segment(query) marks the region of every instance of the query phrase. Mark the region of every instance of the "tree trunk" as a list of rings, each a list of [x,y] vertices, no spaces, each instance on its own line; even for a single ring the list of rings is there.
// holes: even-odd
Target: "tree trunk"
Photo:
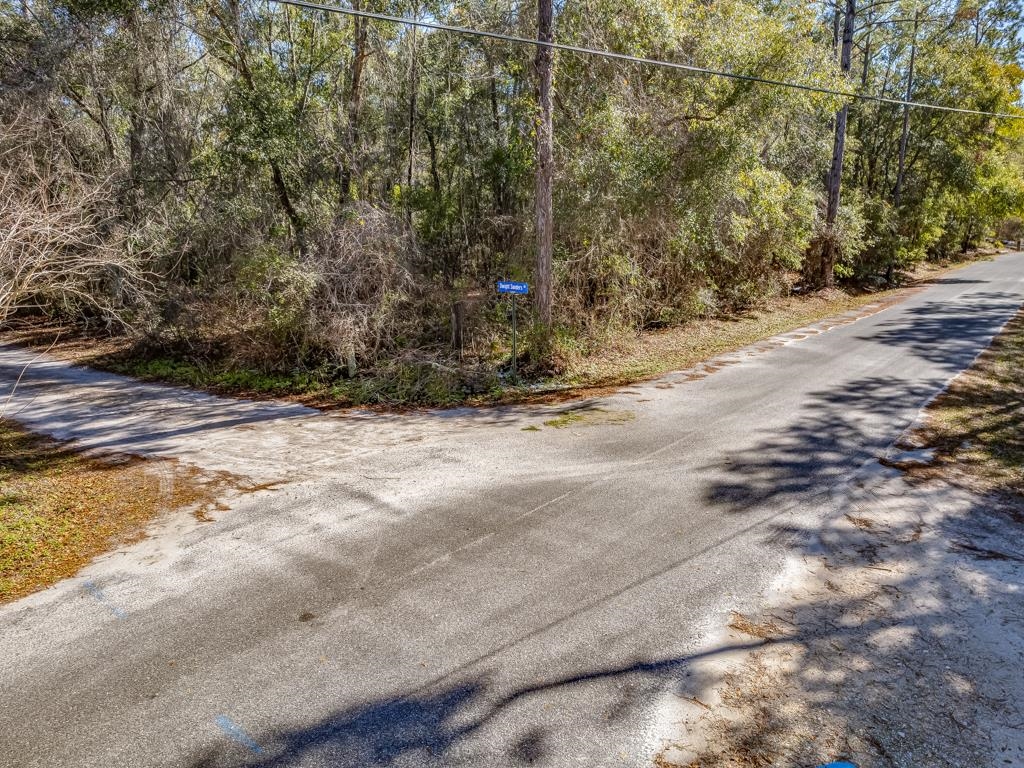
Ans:
[[[280,167],[276,161],[271,161],[270,165],[273,184],[279,200],[291,224],[300,252],[306,252],[305,227],[302,218],[293,204],[287,185]]]
[[[465,337],[466,303],[461,299],[456,301],[452,305],[451,344],[454,351],[458,352],[460,360],[462,359],[464,346]]]
[[[961,244],[961,253],[966,255],[973,239],[974,229],[974,222],[972,219],[966,227]]]
[[[428,144],[430,164],[430,173],[433,191],[436,198],[440,200],[442,192],[441,185],[441,181],[438,169],[438,155],[436,138],[432,129],[428,127],[424,130]]]
[[[339,185],[339,204],[343,206],[352,200],[352,181],[357,172],[357,157],[359,136],[358,125],[361,102],[361,78],[368,54],[366,50],[367,40],[366,19],[356,16],[353,20],[353,53],[350,84],[347,96],[347,115],[344,148],[344,157],[340,165],[338,181]],[[353,9],[360,10],[360,0],[353,0]]]
[[[825,287],[831,287],[834,283],[834,269],[839,253],[835,237],[835,225],[838,217],[849,105],[845,104],[837,113],[835,121],[835,130],[832,161],[827,179],[827,200],[824,236],[817,245],[819,258],[816,275],[812,275],[816,283]],[[840,60],[841,70],[845,76],[850,74],[851,66],[856,0],[847,0],[846,4]]]
[[[413,26],[410,32],[410,59],[409,82],[410,93],[408,109],[408,150],[406,176],[406,193],[404,197],[406,221],[407,226],[412,227],[412,201],[411,197],[415,167],[415,125],[417,101],[417,28]],[[418,12],[418,8],[414,12],[414,19]]]
[[[504,150],[506,145],[501,123],[498,99],[498,89],[496,67],[488,58],[489,82],[489,94],[493,135],[492,140],[495,147]],[[494,212],[499,215],[509,214],[510,210],[510,195],[507,189],[507,180],[504,173],[504,165],[500,163],[493,163],[491,177],[492,203]]]
[[[545,327],[550,327],[552,319],[552,275],[553,219],[552,189],[553,179],[553,122],[552,89],[553,51],[549,46],[539,45],[535,61],[538,79],[538,112],[536,128],[536,230],[537,243],[536,266],[536,304],[540,323]],[[542,43],[553,43],[553,0],[538,0],[538,40]]]
[[[842,15],[837,6],[833,12],[832,29],[832,46],[834,55],[838,56],[839,52],[841,38],[840,33],[841,26],[840,22]]]
[[[131,10],[126,17],[126,26],[135,48],[131,56],[131,74],[129,79],[130,97],[130,107],[128,136],[130,184],[128,190],[129,208],[133,219],[141,215],[143,204],[141,184],[139,180],[145,176],[143,166],[146,99],[144,85],[144,76],[140,59],[145,48],[138,12]]]

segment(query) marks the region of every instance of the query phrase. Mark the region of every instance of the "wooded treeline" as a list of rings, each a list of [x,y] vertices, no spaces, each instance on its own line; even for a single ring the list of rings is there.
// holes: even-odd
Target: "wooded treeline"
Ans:
[[[538,83],[535,47],[251,0],[3,0],[0,21],[3,132],[0,138],[0,317],[27,305],[93,323],[117,317],[157,344],[267,370],[322,369],[345,373],[385,364],[454,361],[495,369],[507,356],[506,306],[493,296],[495,279],[534,279]],[[1002,227],[1010,237],[1024,208],[1024,122],[904,107],[563,52],[553,54],[553,333],[532,333],[535,363],[556,359],[558,349],[590,349],[608,335],[731,311],[788,289],[801,271],[811,282],[882,279],[921,259],[970,248]],[[556,41],[808,85],[994,112],[1021,112],[1022,8],[1018,0],[916,3],[905,0],[811,4],[794,0],[568,0],[554,9]],[[448,3],[353,0],[353,8],[537,38],[538,5],[498,0]],[[849,104],[840,203],[830,225],[826,187],[840,108]],[[848,66],[842,67],[844,21],[851,16]],[[824,251],[835,254],[834,268],[820,268]]]

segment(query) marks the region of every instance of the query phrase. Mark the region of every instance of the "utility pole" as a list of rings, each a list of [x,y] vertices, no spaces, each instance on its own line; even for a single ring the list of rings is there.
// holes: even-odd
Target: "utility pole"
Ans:
[[[408,109],[408,152],[406,182],[405,206],[406,226],[412,228],[412,203],[413,181],[415,165],[415,129],[418,83],[417,78],[417,27],[413,25],[410,32],[410,50],[409,83],[410,93]],[[419,5],[414,3],[413,12],[414,18],[418,18]]]
[[[826,234],[821,244],[818,281],[824,287],[831,287],[834,282],[834,267],[839,253],[833,236],[840,203],[840,190],[842,176],[849,105],[845,103],[836,115],[834,143],[832,160],[827,180]],[[856,8],[856,0],[846,0],[840,58],[841,72],[847,77],[851,70],[853,39]]]
[[[536,265],[536,287],[538,319],[544,327],[549,328],[552,321],[552,276],[553,218],[552,190],[553,180],[553,122],[552,89],[553,51],[548,45],[538,45],[535,62],[538,78],[538,113],[536,123],[536,234],[537,242]],[[554,42],[553,25],[553,0],[538,0],[538,40],[542,43]]]
[[[352,56],[347,97],[345,131],[344,138],[344,156],[339,165],[338,176],[338,205],[340,209],[353,200],[353,179],[359,176],[359,166],[357,159],[359,140],[358,125],[359,121],[362,89],[362,76],[366,61],[369,55],[367,41],[367,20],[356,15],[352,21],[353,27]],[[361,11],[361,0],[352,0],[352,6],[355,11]]]
[[[894,209],[900,209],[901,197],[905,174],[905,168],[909,131],[910,109],[908,104],[904,104],[903,110],[902,129],[899,148],[897,176],[893,194],[893,201]],[[916,40],[919,24],[920,10],[915,10],[912,40],[905,95],[905,102],[911,101],[914,76],[916,49]]]
[[[838,57],[841,36],[840,33],[841,26],[840,21],[842,16],[838,6],[835,6],[833,11],[832,28],[832,42],[833,54]]]

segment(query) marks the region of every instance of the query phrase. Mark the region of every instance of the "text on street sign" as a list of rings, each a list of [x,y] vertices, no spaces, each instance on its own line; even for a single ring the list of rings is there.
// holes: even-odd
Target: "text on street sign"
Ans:
[[[503,281],[499,281],[497,284],[498,293],[523,294],[527,294],[529,290],[528,284],[523,282]]]

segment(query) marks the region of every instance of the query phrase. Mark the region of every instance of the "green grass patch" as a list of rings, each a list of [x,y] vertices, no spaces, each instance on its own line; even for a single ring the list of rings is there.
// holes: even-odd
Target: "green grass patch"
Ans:
[[[166,357],[134,356],[131,351],[120,351],[116,355],[89,360],[90,365],[143,380],[209,390],[218,393],[249,396],[292,397],[317,404],[346,405],[395,405],[453,406],[502,390],[497,374],[478,370],[460,370],[432,362],[391,362],[350,379],[327,368],[287,372],[266,372],[248,368],[237,368],[226,362],[197,362]]]
[[[583,409],[568,411],[542,423],[546,426],[559,429],[573,426],[612,425],[628,423],[636,418],[635,413],[628,411],[616,411],[597,408]]]
[[[329,386],[329,378],[318,372],[269,373],[247,368],[234,368],[223,365],[204,364],[164,357],[138,359],[120,356],[108,361],[98,360],[99,365],[109,370],[144,380],[157,381],[192,387],[264,394],[300,394],[326,391]]]
[[[581,413],[573,411],[562,414],[552,419],[543,422],[545,426],[560,429],[568,427],[583,421],[584,417]]]

